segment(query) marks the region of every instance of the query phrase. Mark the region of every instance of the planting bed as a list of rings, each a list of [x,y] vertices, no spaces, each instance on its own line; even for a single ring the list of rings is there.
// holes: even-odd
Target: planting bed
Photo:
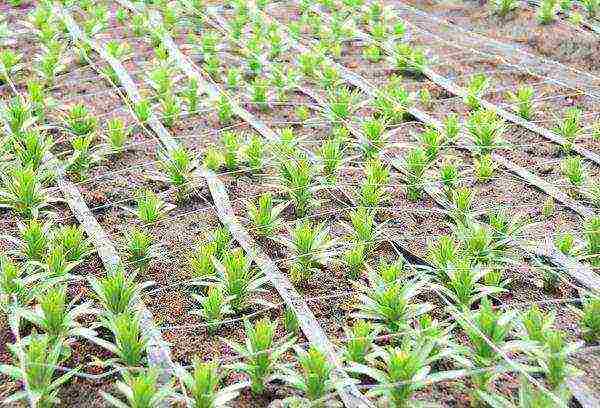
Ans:
[[[536,6],[507,1],[492,4],[400,1],[232,1],[14,0],[0,6],[8,33],[0,39],[0,125],[3,146],[0,191],[0,396],[9,406],[254,407],[407,407],[424,403],[444,406],[595,407],[600,401],[600,125],[599,35],[583,4],[554,5],[548,25],[535,18],[548,1]]]

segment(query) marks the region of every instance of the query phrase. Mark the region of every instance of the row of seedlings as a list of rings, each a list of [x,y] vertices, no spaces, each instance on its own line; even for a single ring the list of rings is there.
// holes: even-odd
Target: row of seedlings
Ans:
[[[308,218],[312,218],[311,212],[314,212],[314,200],[311,189],[307,189],[305,185],[299,185],[298,191],[303,193],[298,195],[286,187],[292,202],[296,204],[295,209],[305,216],[291,228],[290,238],[285,237],[284,241],[293,249],[295,256],[292,257],[291,262],[287,262],[291,277],[299,284],[310,285],[312,275],[319,272],[318,265],[327,262],[329,248],[332,243],[323,224],[312,222]],[[288,158],[289,164],[285,165],[285,171],[289,169],[291,173],[297,174],[296,166],[300,166],[302,171],[313,170],[308,158],[293,147],[296,142],[290,129],[281,132],[282,138],[277,147],[284,151],[290,151],[291,156],[297,156],[298,165]],[[259,219],[252,217],[255,222],[259,222],[259,233],[264,229],[263,234],[273,235],[272,228],[267,228],[271,223],[268,219],[273,216],[270,200],[259,200],[259,206],[263,208],[261,212],[265,215]],[[223,157],[238,157],[236,150],[225,146]],[[271,110],[269,106],[263,104],[264,110],[260,115],[267,115]],[[337,329],[337,334],[342,330],[338,325],[327,329],[332,330]],[[317,398],[311,391],[307,391],[309,397],[313,399]],[[311,204],[313,210],[307,214],[307,204]],[[332,287],[339,286],[339,282],[334,281]],[[291,182],[296,182],[297,177],[293,175]],[[301,290],[314,290],[310,287],[306,288],[302,287]],[[277,104],[276,111],[282,108]],[[262,225],[265,221],[269,221],[267,225]],[[327,390],[320,389],[320,394]],[[251,213],[256,211],[255,205]],[[358,212],[364,214],[364,210]],[[331,294],[331,290],[325,293]],[[314,215],[319,216],[319,212]],[[311,229],[313,225],[317,227]]]
[[[56,404],[77,405],[81,400],[81,387],[96,387],[107,389],[105,378],[136,363],[129,360],[142,339],[135,339],[134,325],[124,326],[116,307],[131,314],[141,288],[133,280],[127,281],[122,269],[112,270],[105,276],[96,257],[86,261],[95,251],[92,237],[86,238],[83,227],[67,224],[73,216],[60,202],[66,201],[81,221],[86,215],[85,206],[74,185],[65,179],[64,171],[77,179],[81,174],[73,163],[77,163],[78,153],[74,148],[64,161],[57,161],[50,150],[66,148],[57,141],[62,138],[71,141],[87,136],[82,121],[65,112],[53,108],[48,95],[57,75],[39,75],[27,83],[28,95],[15,97],[2,113],[7,128],[3,146],[11,159],[3,169],[3,205],[15,209],[24,219],[18,223],[18,236],[7,237],[11,250],[2,257],[2,289],[3,310],[14,335],[12,344],[7,344],[14,357],[12,362],[2,366],[2,372],[20,382],[22,390],[10,388],[5,403],[14,402],[25,399],[30,406],[51,406]],[[44,52],[54,49],[59,60],[65,55],[51,45],[60,43],[63,38],[49,4],[39,4],[28,18],[44,15],[45,21],[37,20],[35,31]],[[52,132],[58,127],[50,121],[60,117],[62,126],[60,132]],[[23,86],[7,78],[13,90],[17,92]],[[58,197],[56,189],[47,186],[57,182],[64,197]],[[115,282],[128,284],[125,288],[116,287]],[[143,347],[138,350],[140,361],[144,352]]]
[[[510,127],[496,114],[488,109],[479,109],[480,85],[484,88],[487,80],[482,76],[475,76],[472,82],[477,82],[461,100],[454,98],[458,109],[451,106],[451,113],[460,115],[471,109],[470,113],[465,125],[475,145],[480,145],[485,144],[492,145],[500,149],[507,147],[506,141],[513,143],[509,146],[520,148],[509,150],[499,150],[503,153],[502,157],[506,157],[526,168],[533,168],[551,183],[566,186],[565,190],[588,205],[588,197],[593,205],[595,203],[598,187],[593,175],[588,177],[588,172],[595,174],[596,165],[583,160],[572,151],[573,143],[568,143],[561,146],[562,154],[566,156],[561,162],[562,177],[546,170],[551,167],[547,162],[546,151],[557,151],[551,144],[547,142],[547,148],[540,148],[540,136],[530,133],[532,145],[525,144],[521,146],[522,134],[516,133],[517,127]],[[432,101],[431,92],[419,92],[420,107],[432,111],[432,115],[441,120],[448,116],[448,109],[447,97],[437,101]],[[404,69],[419,74],[427,69],[427,64],[425,56],[421,54],[424,60],[418,63],[419,58],[413,56],[412,64],[397,52],[391,61],[397,65],[410,64]],[[578,134],[582,133],[580,114],[570,112],[559,127],[566,129],[575,127]],[[392,21],[383,24],[388,18],[381,16],[382,24],[389,26],[386,30],[389,34],[395,30],[403,31],[403,24]],[[593,232],[597,221],[592,210],[579,211],[588,218],[588,228]],[[494,165],[493,155],[494,149],[489,148],[482,164],[488,164],[488,168]],[[585,257],[590,256],[593,264],[595,260],[595,251],[592,247],[590,254],[585,250],[579,253]],[[539,158],[532,160],[531,153],[538,153],[530,147],[535,145],[540,149]],[[384,42],[375,42],[373,46],[387,48]],[[375,26],[380,23],[371,22]],[[568,234],[568,239],[574,238]],[[446,93],[442,90],[442,96]],[[376,29],[370,28],[371,32]],[[428,96],[422,97],[423,93]],[[519,139],[514,138],[519,135]]]
[[[256,27],[260,27],[262,25],[258,23],[257,22]]]
[[[463,195],[464,195],[464,194],[463,193]]]
[[[183,268],[186,272],[191,269],[194,275],[192,280],[188,279],[190,286],[197,290],[189,289],[190,298],[196,301],[197,305],[188,311],[193,315],[197,315],[204,322],[199,324],[169,325],[164,328],[169,331],[188,332],[197,328],[204,336],[203,342],[190,342],[190,335],[178,337],[178,344],[187,349],[181,351],[183,360],[200,351],[211,352],[216,357],[221,357],[213,363],[202,363],[217,373],[217,362],[233,362],[232,366],[237,371],[245,372],[250,378],[253,395],[245,398],[252,398],[259,403],[269,395],[267,385],[273,374],[285,368],[279,360],[294,342],[292,335],[298,331],[298,324],[293,314],[287,311],[285,329],[293,334],[288,334],[275,324],[263,319],[253,324],[244,319],[244,333],[236,322],[241,321],[244,313],[258,314],[275,306],[267,300],[274,300],[275,296],[272,292],[258,297],[264,290],[265,278],[255,269],[251,259],[239,248],[231,249],[231,236],[227,229],[221,228],[215,231],[211,239],[203,239],[196,250],[188,256],[189,267]],[[221,351],[222,344],[213,337],[217,334],[238,340],[247,339],[244,347],[229,340],[224,343],[239,356],[228,356]],[[230,171],[230,176],[239,177],[245,174],[252,174],[252,170],[260,174],[260,166],[244,166]],[[320,352],[307,361],[317,361],[323,356]],[[257,305],[262,306],[261,310],[251,307]],[[147,33],[151,35],[153,30],[148,29]],[[223,115],[216,114],[220,121]],[[229,114],[227,120],[234,119]],[[236,362],[243,359],[244,364]],[[169,67],[166,60],[164,67]],[[149,72],[156,72],[159,67]]]

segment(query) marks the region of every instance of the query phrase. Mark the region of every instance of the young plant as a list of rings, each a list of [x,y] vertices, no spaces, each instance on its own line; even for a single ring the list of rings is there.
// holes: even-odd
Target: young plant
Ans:
[[[387,284],[381,281],[379,277],[370,275],[368,285],[357,283],[360,293],[359,297],[358,311],[352,315],[356,318],[364,319],[383,323],[389,333],[398,333],[408,328],[413,320],[417,318],[421,315],[430,311],[433,306],[428,303],[416,303],[412,300],[424,288],[427,283],[426,281],[413,279],[404,281],[397,281]]]
[[[171,93],[167,93],[161,98],[160,103],[163,116],[162,117],[162,121],[165,126],[171,129],[175,124],[176,119],[181,115],[181,110],[182,110],[179,98]]]
[[[404,176],[407,184],[407,195],[410,200],[415,201],[421,198],[424,183],[426,182],[425,177],[425,171],[429,165],[429,161],[426,152],[421,147],[411,148],[404,156],[404,159],[402,167],[404,172]]]
[[[345,361],[350,363],[365,364],[367,360],[367,357],[371,352],[374,346],[374,341],[380,332],[380,328],[367,321],[361,320],[356,320],[351,328],[344,327],[346,339],[344,354]]]
[[[234,299],[232,296],[224,296],[221,286],[210,286],[205,297],[197,294],[192,294],[192,297],[202,306],[198,309],[190,311],[190,314],[195,314],[206,320],[209,334],[214,334],[219,328],[225,316],[234,313],[230,306],[230,302]]]
[[[96,136],[92,133],[87,135],[79,135],[70,140],[73,151],[72,155],[68,158],[67,165],[67,170],[71,173],[75,173],[80,180],[86,179],[88,171],[92,165],[102,160],[100,154],[100,150],[92,146],[92,145]]]
[[[283,314],[283,320],[284,328],[287,333],[291,335],[300,335],[300,324],[297,317],[296,313],[290,307],[286,307]]]
[[[303,393],[308,402],[305,403],[312,407],[322,407],[326,406],[326,396],[332,392],[336,384],[331,377],[333,366],[327,359],[324,353],[312,346],[306,351],[299,347],[295,347],[296,355],[301,368],[300,372],[287,368],[282,369],[283,373],[277,377]]]
[[[459,171],[457,166],[454,161],[450,160],[446,160],[440,165],[439,172],[440,176],[440,180],[443,186],[446,197],[451,200],[458,185],[459,175]]]
[[[556,314],[552,312],[548,314],[540,310],[538,306],[534,304],[528,311],[523,314],[521,320],[524,330],[525,337],[527,340],[543,344],[546,336],[552,329],[555,319]]]
[[[555,237],[554,242],[555,247],[564,254],[568,256],[575,256],[575,238],[573,234],[567,232],[565,233],[559,234]]]
[[[483,298],[477,311],[455,314],[460,325],[467,334],[470,344],[467,356],[469,360],[464,361],[471,367],[478,368],[487,368],[498,364],[502,365],[502,354],[496,350],[500,350],[502,353],[519,350],[522,342],[508,340],[517,320],[515,311],[503,311],[499,309],[494,309],[487,298]],[[493,380],[500,374],[500,370],[487,370],[476,373],[471,377],[475,386],[478,391],[486,392]]]
[[[600,121],[596,121],[592,126],[592,139],[593,141],[600,142]]]
[[[418,98],[422,106],[426,109],[431,109],[433,102],[431,94],[428,88],[421,88],[418,93]]]
[[[222,285],[223,291],[226,296],[231,298],[231,307],[235,313],[240,313],[246,310],[251,303],[260,303],[256,296],[263,291],[262,287],[268,281],[259,270],[252,268],[251,262],[240,247],[231,251],[224,252],[222,262],[215,262],[217,272],[216,277],[212,278]]]
[[[176,190],[177,200],[181,202],[186,199],[194,187],[193,183],[195,179],[194,172],[197,166],[197,160],[183,147],[179,147],[168,151],[163,151],[159,153],[159,165],[163,173],[158,179],[170,183]]]
[[[317,70],[321,65],[324,58],[322,54],[314,52],[309,52],[307,53],[303,53],[298,56],[298,64],[303,75],[309,78],[316,78],[316,74]]]
[[[321,85],[328,90],[335,89],[341,83],[341,78],[340,74],[337,69],[333,66],[324,63],[319,73]]]
[[[232,121],[233,117],[233,108],[229,100],[226,95],[222,94],[216,101],[216,106],[218,118],[221,125],[225,126],[229,125]]]
[[[337,88],[334,90],[329,92],[327,100],[327,104],[325,111],[328,118],[335,123],[342,122],[348,120],[360,106],[360,95],[357,91],[353,91],[346,87],[342,86]]]
[[[239,166],[239,162],[240,150],[241,144],[239,136],[234,132],[230,131],[225,131],[221,137],[221,141],[224,147],[223,156],[225,166],[229,170],[236,170]]]
[[[3,404],[16,404],[23,400],[26,404],[29,394],[34,396],[37,406],[42,407],[52,406],[60,403],[58,396],[61,386],[70,380],[78,372],[74,370],[68,371],[62,375],[57,376],[58,369],[62,364],[65,358],[65,347],[63,343],[57,342],[48,336],[34,333],[26,340],[21,340],[13,344],[6,344],[13,357],[15,365],[0,365],[0,373],[10,377],[14,380],[27,384],[27,392],[17,392],[3,400]]]
[[[453,303],[461,309],[466,311],[470,310],[473,305],[481,299],[486,296],[503,291],[500,287],[494,286],[487,286],[480,283],[491,270],[484,267],[478,267],[473,265],[471,260],[467,258],[461,258],[452,264],[451,268],[447,269],[447,277],[448,279],[440,289]]]
[[[268,80],[256,77],[250,87],[251,100],[259,109],[264,111],[268,108],[267,99],[267,94],[269,87]]]
[[[56,247],[60,246],[62,249],[68,262],[79,262],[83,260],[95,251],[90,239],[85,237],[83,228],[81,226],[71,225],[64,225],[54,232],[52,239],[52,246]]]
[[[444,141],[441,133],[434,128],[428,128],[419,135],[419,139],[429,162],[433,162],[438,156],[439,151]]]
[[[389,197],[387,185],[389,181],[389,168],[385,166],[378,159],[367,162],[364,170],[366,176],[359,189],[359,200],[361,205],[367,208],[376,208],[389,199]]]
[[[33,129],[23,132],[17,136],[13,135],[7,140],[7,144],[12,151],[17,162],[22,168],[29,167],[36,171],[40,171],[43,175],[46,169],[44,161],[52,146],[53,142],[51,138],[44,135],[38,131]]]
[[[16,136],[20,136],[22,132],[28,129],[35,123],[36,119],[32,113],[31,106],[26,101],[21,98],[13,98],[6,106],[1,113],[2,119],[8,126],[12,134]]]
[[[126,260],[139,270],[142,271],[146,270],[152,259],[159,257],[159,251],[160,247],[159,244],[155,244],[152,237],[144,231],[135,227],[134,227],[126,234],[125,243]]]
[[[257,135],[253,135],[249,140],[245,148],[245,156],[247,160],[248,166],[253,173],[258,173],[262,170],[264,163],[265,148],[265,144],[262,138]]]
[[[557,0],[542,0],[539,6],[536,16],[537,19],[540,24],[545,25],[552,23],[556,18],[559,6]]]
[[[145,124],[149,119],[152,114],[152,109],[151,102],[147,99],[143,99],[133,105],[133,110],[136,117],[141,124]]]
[[[212,258],[216,255],[217,247],[216,243],[212,242],[200,243],[196,249],[187,257],[187,262],[191,269],[194,277],[203,279],[209,276],[215,275],[216,271]]]
[[[582,111],[575,107],[567,109],[561,121],[555,126],[555,132],[564,138],[564,142],[562,146],[563,150],[566,154],[570,154],[576,141],[582,134],[584,130],[581,124],[582,116]]]
[[[563,174],[567,179],[570,183],[572,187],[576,191],[583,186],[587,178],[587,172],[582,160],[580,156],[569,156],[564,159],[561,163],[561,170]]]
[[[149,190],[145,190],[138,193],[136,198],[137,208],[133,212],[143,223],[148,224],[155,223],[168,213],[174,206],[166,203],[157,195],[153,192]]]
[[[351,364],[350,371],[369,376],[375,380],[377,384],[368,394],[375,397],[383,396],[391,407],[401,407],[412,406],[411,400],[415,392],[427,385],[431,379],[441,377],[440,375],[430,374],[430,364],[436,360],[432,354],[434,343],[430,342],[420,342],[408,340],[403,340],[401,347],[377,348],[373,355],[381,360],[380,369],[362,364]],[[452,372],[448,372],[449,378]]]
[[[508,240],[516,240],[522,238],[523,232],[530,223],[528,217],[518,213],[509,216],[509,211],[502,209],[497,210],[492,210],[487,213],[487,219],[493,233],[493,240],[496,244],[500,244],[504,243]]]
[[[343,142],[337,138],[332,137],[326,140],[322,145],[319,151],[319,156],[325,177],[328,182],[333,184],[337,180],[337,176],[341,167],[345,161],[345,154]]]
[[[85,136],[89,135],[96,130],[98,123],[97,119],[84,104],[76,104],[64,114],[64,120],[66,128],[75,136]]]
[[[305,216],[313,205],[313,184],[314,170],[311,164],[306,159],[302,158],[298,160],[289,159],[282,162],[280,168],[280,173],[283,186],[287,191],[288,196],[294,205],[296,212],[297,217]]]
[[[391,285],[397,282],[402,278],[406,276],[404,268],[405,263],[404,259],[401,257],[392,263],[382,259],[379,263],[377,269],[377,277],[386,285]]]
[[[493,177],[496,166],[490,154],[486,154],[474,159],[474,169],[475,177],[478,182],[485,183],[491,180],[492,176]]]
[[[303,124],[307,123],[311,116],[311,112],[309,108],[308,107],[304,105],[300,105],[295,108],[294,112],[296,117],[298,121],[299,122]]]
[[[306,282],[311,275],[318,271],[319,266],[327,264],[332,256],[332,247],[334,243],[331,239],[327,228],[322,224],[313,225],[309,220],[297,222],[294,228],[290,230],[290,239],[281,237],[280,241],[291,250],[294,255],[294,261],[290,268],[291,280],[298,283]]]
[[[245,318],[244,323],[246,341],[244,345],[225,340],[226,344],[244,358],[244,362],[233,364],[232,368],[237,371],[243,372],[250,377],[251,385],[251,391],[255,394],[263,394],[266,390],[266,384],[271,378],[275,371],[279,366],[279,362],[282,356],[295,342],[294,338],[285,337],[280,341],[275,341],[275,335],[277,326],[277,322],[271,322],[267,317],[260,320],[253,325]]]
[[[203,163],[206,168],[214,172],[218,171],[222,165],[224,161],[223,156],[219,150],[214,146],[210,146],[206,148]]]
[[[5,49],[0,51],[0,81],[6,83],[25,65],[21,63],[22,55],[15,52],[9,49]]]
[[[373,106],[378,116],[382,118],[389,124],[399,124],[403,120],[407,113],[408,108],[412,102],[411,95],[403,86],[401,80],[397,76],[392,76],[389,81],[385,86],[377,91],[373,100]]]
[[[33,218],[37,218],[44,212],[43,210],[48,207],[56,200],[42,184],[42,178],[40,172],[35,171],[31,166],[25,167],[11,166],[0,173],[1,180],[0,195],[0,208],[7,208],[11,209],[24,218],[28,219]]]
[[[152,86],[155,90],[159,97],[162,98],[166,95],[172,92],[173,84],[171,68],[165,65],[161,65],[149,72],[149,81]]]
[[[375,212],[364,207],[360,206],[355,210],[350,212],[349,217],[352,225],[345,225],[352,233],[352,238],[355,242],[364,244],[367,251],[373,250],[376,244],[378,233],[375,218]]]
[[[507,95],[508,97],[514,105],[513,109],[517,112],[518,115],[524,119],[529,120],[533,119],[534,111],[534,100],[533,102],[534,91],[533,87],[528,85],[523,85],[518,88],[516,93],[509,91]]]
[[[585,244],[585,248],[590,264],[596,267],[600,267],[600,215],[594,215],[589,219],[585,221],[584,232]]]
[[[238,396],[239,392],[235,388],[237,384],[227,387],[221,388],[221,384],[224,380],[224,376],[218,364],[210,362],[206,363],[202,362],[199,358],[195,358],[193,362],[193,370],[191,373],[183,369],[178,371],[178,375],[185,387],[187,396],[188,406],[196,408],[224,408],[228,406],[230,402]]]
[[[97,341],[97,343],[117,356],[107,361],[110,364],[121,364],[127,367],[139,367],[143,365],[148,341],[145,337],[142,331],[139,313],[129,310],[119,314],[107,314],[102,318],[102,322],[105,327],[112,332],[114,339],[114,343],[107,341]]]
[[[594,181],[589,183],[589,184],[585,189],[586,196],[588,197],[592,205],[597,208],[600,208],[600,181]]]
[[[36,116],[39,120],[43,120],[45,117],[46,110],[54,105],[53,101],[48,96],[48,92],[43,84],[39,80],[32,79],[27,82],[27,98],[31,106],[31,110],[34,116]]]
[[[120,153],[124,151],[126,142],[129,140],[130,134],[130,129],[125,127],[124,123],[120,118],[116,118],[108,121],[106,133],[106,137],[107,143],[110,149],[114,153]]]
[[[343,261],[348,269],[348,274],[351,279],[358,279],[360,275],[365,268],[366,263],[367,259],[367,251],[366,247],[364,243],[359,242],[353,244],[343,255]]]
[[[61,54],[63,53],[62,44],[53,39],[49,41],[50,47],[44,47],[42,53],[36,56],[33,70],[37,73],[40,78],[48,85],[52,85],[57,75],[67,67],[63,62],[63,57]],[[58,45],[59,49],[55,49]]]
[[[466,124],[467,129],[469,132],[469,137],[479,155],[491,154],[495,149],[500,148],[505,146],[505,142],[502,140],[502,136],[506,129],[505,123],[494,111],[488,110],[478,110],[470,114]]]
[[[579,343],[567,343],[565,340],[565,333],[558,330],[549,330],[544,336],[543,349],[537,353],[538,357],[537,361],[545,375],[548,382],[554,390],[559,390],[564,389],[566,380],[579,372],[568,362],[569,355],[576,351],[582,345]]]
[[[273,196],[267,192],[260,195],[256,205],[251,202],[248,203],[248,216],[256,233],[262,236],[271,237],[279,228],[281,224],[280,215],[285,208],[287,203],[282,203],[274,207],[273,202]]]
[[[519,5],[518,1],[516,0],[495,0],[494,3],[494,7],[495,11],[500,17],[504,17],[508,15],[511,11],[515,10]]]
[[[473,223],[456,224],[455,233],[460,242],[463,249],[463,253],[467,256],[471,258],[476,265],[488,266],[508,262],[509,258],[505,255],[506,249],[506,240],[499,242],[495,242],[495,232],[489,227],[485,225]]]
[[[399,71],[409,74],[416,75],[422,75],[424,71],[428,68],[429,64],[428,58],[423,50],[419,48],[413,47],[407,43],[403,42],[398,42],[396,46],[395,52],[392,57],[392,62]]]
[[[598,16],[597,15],[600,10],[600,1],[598,0],[582,0],[582,3],[588,14],[590,18],[594,19]]]
[[[228,228],[224,226],[221,226],[214,230],[208,241],[215,246],[214,255],[218,260],[222,260],[229,251],[233,240],[231,233]]]
[[[186,87],[183,93],[183,96],[186,101],[187,105],[187,110],[188,114],[198,113],[199,94],[198,83],[195,78],[191,78],[188,82]]]
[[[17,248],[16,253],[18,256],[30,262],[35,261],[40,261],[44,259],[50,247],[51,232],[50,232],[52,225],[50,221],[43,223],[36,219],[31,219],[26,223],[18,223],[17,225],[20,237],[19,238],[7,237],[8,240],[15,244]]]
[[[555,202],[553,197],[547,197],[549,198],[545,201],[543,206],[541,210],[542,215],[546,218],[548,218],[554,213],[555,207]]]
[[[573,4],[573,0],[561,0],[560,3],[560,7],[561,11],[565,14],[570,14]]]
[[[0,255],[0,310],[8,317],[14,309],[25,307],[36,297],[43,286],[40,281],[44,275],[36,274],[31,274],[25,275],[23,267],[5,255]]]
[[[490,86],[490,82],[488,77],[484,74],[475,74],[471,79],[466,89],[466,93],[463,99],[468,108],[472,110],[476,110],[480,108],[481,104],[480,100]]]
[[[385,131],[386,127],[386,122],[382,119],[373,118],[365,121],[362,125],[362,131],[364,138],[361,147],[363,154],[366,159],[371,159],[376,158],[384,147],[387,139]]]
[[[589,343],[600,342],[600,298],[591,294],[590,296],[585,297],[582,303],[582,309],[577,311],[580,319],[579,324],[584,340]]]
[[[91,308],[91,302],[87,302],[76,305],[74,300],[67,304],[67,291],[65,285],[60,285],[51,287],[44,292],[38,294],[37,299],[37,307],[30,309],[23,309],[18,312],[20,317],[32,324],[56,341],[60,343],[64,340],[76,337],[81,337],[89,339],[94,339],[97,333],[91,329],[83,327],[78,320],[83,316],[95,313],[94,309]]]
[[[135,308],[140,299],[141,293],[144,289],[152,284],[152,282],[146,282],[139,284],[135,281],[136,273],[127,274],[121,265],[116,270],[101,278],[91,277],[89,281],[95,297],[109,314],[118,315],[129,312]]]
[[[429,243],[427,259],[433,265],[436,276],[441,282],[446,282],[450,273],[450,271],[459,258],[460,254],[460,244],[456,242],[455,237],[448,235],[441,235],[434,241]]]
[[[117,381],[116,386],[117,390],[121,393],[126,401],[125,403],[112,395],[105,392],[101,392],[102,396],[110,406],[118,408],[128,407],[135,408],[141,407],[148,408],[160,408],[158,407],[169,405],[169,401],[173,395],[173,391],[167,386],[159,386],[159,372],[155,369],[148,369],[135,374],[124,372],[123,377],[123,381]]]

